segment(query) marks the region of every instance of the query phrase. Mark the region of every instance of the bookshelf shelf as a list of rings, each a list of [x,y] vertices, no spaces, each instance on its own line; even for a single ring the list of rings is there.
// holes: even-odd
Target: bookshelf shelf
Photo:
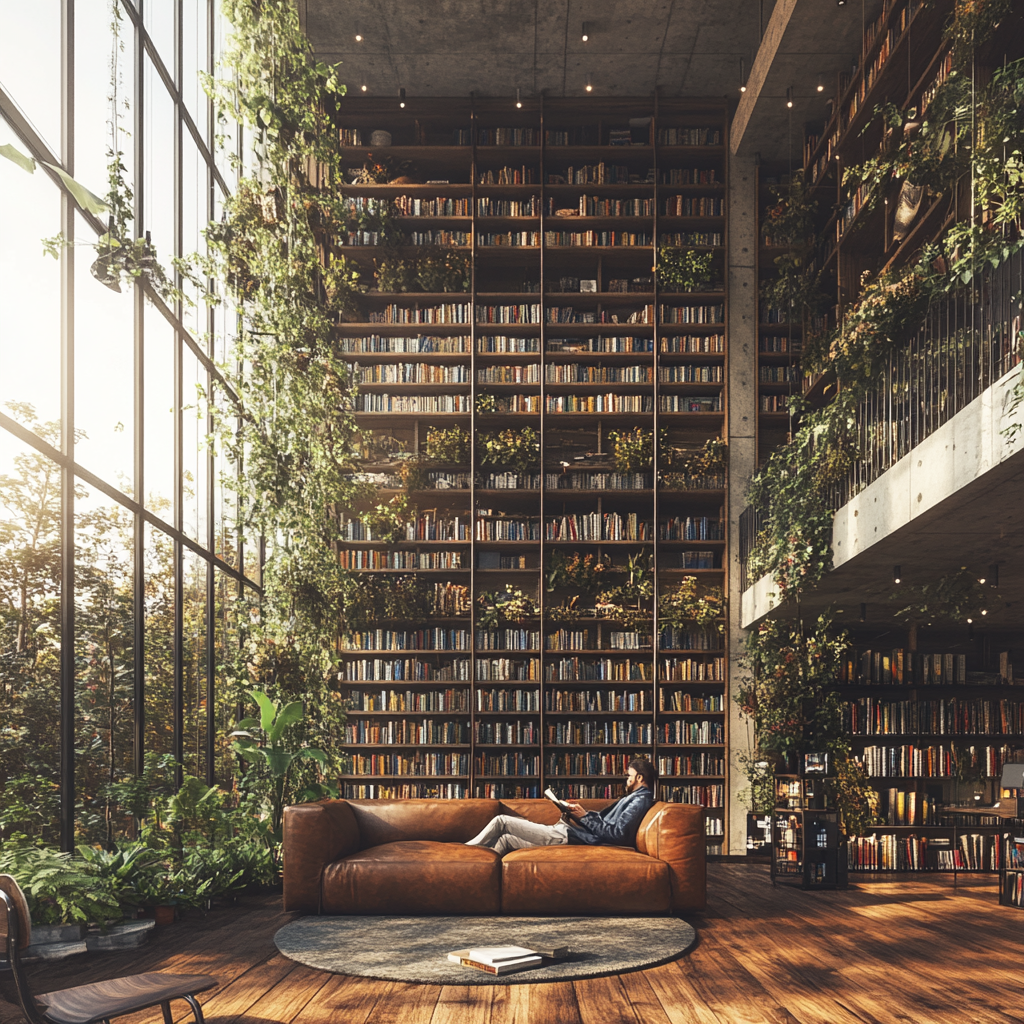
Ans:
[[[727,663],[723,637],[710,637],[704,650],[662,648],[656,616],[640,636],[610,616],[565,623],[549,612],[574,589],[543,590],[552,556],[604,552],[620,567],[629,553],[649,555],[659,585],[691,575],[712,585],[721,581],[728,558],[724,536],[726,493],[722,488],[675,490],[653,486],[657,475],[621,480],[613,474],[610,433],[640,427],[697,445],[724,429],[729,295],[723,287],[692,293],[663,292],[655,279],[656,241],[694,238],[689,248],[712,253],[719,273],[727,264],[725,194],[728,172],[726,104],[655,98],[590,102],[546,99],[516,114],[495,101],[411,101],[405,114],[378,100],[354,97],[345,101],[343,136],[366,143],[369,130],[388,129],[395,143],[385,153],[413,165],[409,175],[452,183],[343,187],[354,197],[429,202],[440,197],[470,200],[457,216],[401,216],[395,223],[401,231],[450,226],[472,238],[473,288],[467,293],[367,293],[362,317],[338,326],[349,348],[411,347],[417,352],[345,352],[374,382],[360,388],[365,396],[394,396],[400,409],[416,398],[468,403],[466,412],[356,412],[366,428],[398,438],[408,452],[422,451],[428,428],[462,426],[474,440],[470,461],[438,471],[465,475],[466,487],[412,491],[415,504],[461,520],[471,509],[470,541],[396,542],[394,551],[460,552],[461,569],[387,570],[380,579],[413,577],[465,587],[470,616],[387,624],[387,629],[461,629],[456,650],[344,650],[342,663],[358,659],[417,660],[435,668],[458,661],[470,682],[344,680],[342,696],[452,690],[468,699],[459,712],[352,711],[352,721],[451,719],[469,726],[468,769],[457,775],[371,775],[346,776],[346,791],[386,795],[429,784],[451,796],[506,792],[537,796],[544,784],[565,785],[568,796],[619,795],[628,755],[641,752],[656,761],[663,746],[670,797],[711,803],[710,848],[726,842],[724,744],[663,743],[657,728],[663,717],[675,731],[709,721],[724,736]],[[506,467],[480,464],[480,435],[528,427],[537,431],[542,457],[532,473],[507,474],[509,488],[493,487]],[[481,626],[476,598],[484,591],[500,591],[503,581],[532,595],[540,614],[494,628]],[[578,530],[586,539],[545,539],[555,518],[596,515],[621,537],[628,517],[650,534],[641,540],[604,539],[601,526]],[[637,741],[571,743],[547,730],[579,721],[593,734],[607,723],[626,722]],[[403,375],[400,364],[437,366],[463,379],[442,383],[383,383],[375,378]],[[476,412],[481,395],[540,400],[536,412]],[[502,519],[536,522],[541,539],[484,540]],[[661,380],[660,367],[722,367],[721,381]],[[658,659],[689,659],[716,679],[656,679],[677,670]],[[535,230],[537,245],[487,245],[487,236]],[[362,144],[342,149],[353,170],[384,152]],[[681,693],[718,704],[716,711],[671,710]],[[345,246],[368,273],[379,252],[372,246]],[[635,145],[595,144],[629,139],[628,119],[650,117]],[[389,338],[441,338],[429,347],[459,346],[463,351],[419,352],[419,345]],[[549,647],[549,636],[583,634],[576,650]],[[394,318],[457,320],[453,323],[375,323],[369,313]],[[678,532],[693,530],[716,535],[658,539],[662,522]],[[389,545],[344,541],[339,551],[380,551]],[[681,566],[683,552],[704,552],[699,570]],[[399,246],[401,259],[415,259],[427,249]],[[397,471],[387,463],[364,469],[386,477]],[[563,701],[601,710],[551,710]],[[516,384],[502,366],[534,378]],[[639,679],[593,679],[591,675],[641,675]],[[492,206],[504,201],[529,203],[526,209]],[[382,486],[379,501],[404,492]],[[664,145],[682,138],[711,145]],[[352,747],[385,752],[385,743]],[[635,379],[600,382],[610,373]],[[518,138],[530,145],[490,145]],[[585,215],[556,216],[563,207]],[[616,711],[616,702],[642,710]],[[381,571],[359,570],[361,580]]]

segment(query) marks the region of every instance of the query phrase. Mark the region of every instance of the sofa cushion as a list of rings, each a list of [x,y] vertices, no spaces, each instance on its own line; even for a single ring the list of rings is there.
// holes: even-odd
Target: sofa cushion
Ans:
[[[438,842],[464,843],[480,832],[489,821],[499,813],[499,801],[486,799],[459,800],[437,799],[379,799],[348,801],[359,829],[361,850],[390,843],[409,840],[428,840]]]
[[[363,850],[327,865],[323,873],[322,912],[330,914],[483,915],[501,913],[501,859],[492,849],[450,843],[419,840],[393,842]]]
[[[629,913],[660,913],[668,910],[672,901],[668,866],[663,862],[623,847],[566,845],[518,850],[506,854],[502,861],[501,901],[503,914],[542,915],[613,915]]]
[[[561,816],[560,811],[549,799],[507,799],[501,801],[499,813],[504,814],[512,814],[539,824],[551,825],[559,821]],[[601,811],[613,801],[598,799],[584,799],[577,801],[587,810]]]

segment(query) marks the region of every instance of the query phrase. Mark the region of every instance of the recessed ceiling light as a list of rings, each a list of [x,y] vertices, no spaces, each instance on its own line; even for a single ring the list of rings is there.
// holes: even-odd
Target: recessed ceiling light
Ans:
[[[355,41],[360,43],[364,40],[362,35],[357,33],[355,36]]]

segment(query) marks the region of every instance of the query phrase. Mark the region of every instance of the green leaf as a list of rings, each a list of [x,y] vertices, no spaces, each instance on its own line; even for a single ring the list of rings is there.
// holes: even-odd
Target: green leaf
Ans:
[[[278,715],[276,723],[270,733],[270,739],[273,744],[279,743],[285,729],[302,719],[304,710],[302,702],[296,701],[290,703],[283,708]]]
[[[270,750],[263,748],[262,752],[265,757],[272,774],[276,778],[281,778],[286,774],[292,762],[296,756],[294,753],[282,750]]]
[[[277,705],[262,691],[256,690],[248,691],[260,708],[261,712],[260,727],[269,735],[273,728],[275,718],[277,714]]]
[[[59,166],[42,161],[43,165],[55,172],[81,208],[95,215],[111,211],[109,205],[78,182]]]
[[[8,159],[29,173],[34,173],[36,167],[36,163],[34,159],[20,152],[17,148],[10,144],[0,145],[0,154]]]
[[[318,748],[302,748],[296,754],[296,759],[304,757],[318,761],[320,764],[325,765],[328,763],[328,756],[325,751]]]

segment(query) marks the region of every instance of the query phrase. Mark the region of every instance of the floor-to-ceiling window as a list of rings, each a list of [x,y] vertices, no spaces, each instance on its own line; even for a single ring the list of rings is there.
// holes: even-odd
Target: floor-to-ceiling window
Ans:
[[[199,77],[214,72],[225,26],[216,0],[38,0],[30,5],[0,5],[0,217],[0,836],[23,830],[64,845],[118,835],[132,824],[109,787],[143,771],[148,754],[171,755],[169,771],[225,782],[231,775],[225,736],[236,710],[223,679],[237,639],[238,601],[258,592],[258,552],[243,549],[232,482],[240,471],[214,437],[216,424],[234,416],[233,395],[220,370],[232,356],[233,310],[207,304],[177,278],[173,258],[203,251],[203,227],[218,216],[233,175],[234,128],[215,117]],[[110,213],[85,210],[75,198],[79,186],[105,198],[113,162],[120,163],[120,195],[130,215],[130,239],[148,239],[167,283],[180,285],[180,294],[162,291],[156,270],[131,280],[104,273],[102,236],[114,222]]]

